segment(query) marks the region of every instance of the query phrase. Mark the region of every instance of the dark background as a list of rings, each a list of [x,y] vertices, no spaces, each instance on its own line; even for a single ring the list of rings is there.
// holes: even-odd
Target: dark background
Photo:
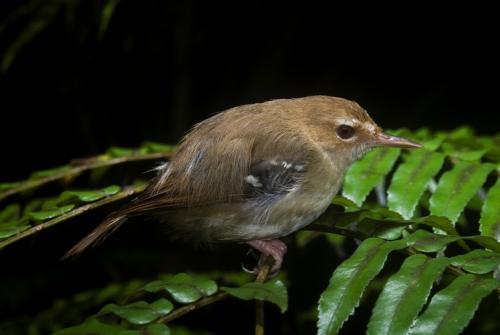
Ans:
[[[111,145],[138,146],[144,139],[175,143],[190,126],[211,114],[236,105],[273,99],[321,94],[346,97],[362,104],[382,127],[429,127],[448,129],[467,123],[486,135],[499,131],[497,99],[499,70],[498,23],[491,8],[454,5],[446,8],[382,5],[372,8],[357,3],[348,8],[332,2],[328,5],[306,1],[256,1],[249,3],[225,1],[119,1],[106,34],[99,40],[98,33],[102,1],[73,1],[78,6],[62,6],[47,28],[21,49],[9,70],[0,77],[1,144],[3,161],[0,181],[24,178],[32,170],[62,164],[72,158],[98,154]],[[21,21],[8,27],[0,37],[0,52],[4,52],[21,32],[26,22]],[[23,1],[5,0],[0,3],[0,13],[4,18]]]
[[[425,126],[437,129],[450,129],[465,124],[472,125],[481,135],[499,132],[498,91],[499,65],[497,12],[490,8],[454,5],[445,8],[377,4],[374,9],[358,2],[346,7],[333,2],[328,5],[306,1],[256,1],[249,3],[230,1],[119,1],[106,33],[99,35],[103,1],[38,0],[39,7],[53,7],[53,12],[41,14],[47,24],[45,29],[17,52],[13,63],[0,77],[0,134],[1,152],[0,182],[25,178],[31,171],[64,164],[71,159],[99,154],[111,146],[137,147],[144,140],[174,143],[195,123],[214,113],[233,106],[273,99],[321,94],[345,97],[360,102],[381,126],[389,128],[409,127],[414,129]],[[3,295],[11,298],[1,311],[3,318],[33,315],[52,304],[55,298],[70,296],[85,289],[100,287],[109,281],[152,276],[160,271],[174,271],[223,269],[238,271],[244,247],[226,247],[208,252],[170,243],[137,227],[126,227],[102,246],[73,262],[60,263],[60,256],[89,229],[87,222],[97,222],[112,209],[106,208],[81,222],[57,228],[17,244],[0,254],[0,263],[9,273],[2,278]],[[291,250],[285,269],[299,290],[291,288],[291,311],[283,316],[270,307],[271,332],[301,333],[295,328],[299,308],[313,306],[339,259],[336,255],[322,255],[328,247],[324,240],[305,250]],[[223,322],[211,313],[186,317],[186,323],[221,333],[233,333],[252,328],[252,305],[232,302],[222,306]],[[34,17],[14,20],[0,31],[0,58],[19,39]],[[359,312],[344,328],[346,333],[361,333],[369,315],[368,310]],[[3,0],[0,4],[0,20],[7,20],[14,9],[29,1]],[[311,332],[315,322],[313,317],[306,328]],[[347,254],[355,247],[352,241],[347,246]]]

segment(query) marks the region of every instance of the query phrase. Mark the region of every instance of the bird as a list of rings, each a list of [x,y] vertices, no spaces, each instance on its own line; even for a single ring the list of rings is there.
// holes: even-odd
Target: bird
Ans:
[[[341,187],[344,174],[350,165],[372,149],[378,147],[420,148],[419,144],[407,139],[386,134],[360,105],[353,101],[338,97],[324,96],[309,96],[300,98],[271,100],[265,102],[238,106],[216,114],[197,124],[183,137],[175,153],[168,162],[157,168],[157,174],[139,196],[108,216],[99,226],[66,253],[66,257],[76,256],[91,246],[101,242],[131,217],[143,216],[152,217],[168,227],[171,237],[199,244],[209,244],[223,242],[246,243],[265,257],[271,257],[274,262],[271,271],[276,273],[281,267],[288,247],[280,239],[310,224],[325,211]]]

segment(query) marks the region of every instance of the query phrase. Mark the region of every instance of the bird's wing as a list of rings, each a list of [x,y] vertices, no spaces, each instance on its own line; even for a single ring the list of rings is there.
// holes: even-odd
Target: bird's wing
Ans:
[[[241,201],[264,195],[276,195],[291,190],[305,172],[308,152],[307,142],[293,130],[282,128],[277,131],[268,127],[267,124],[252,120],[249,127],[236,129],[226,122],[223,128],[203,123],[186,136],[178,151],[166,168],[139,198],[124,208],[124,214],[131,215],[160,210],[179,208],[204,206],[216,203],[228,203]],[[239,124],[245,121],[240,119]]]
[[[251,167],[248,175],[244,179],[246,183],[245,194],[247,199],[256,199],[266,201],[278,198],[291,191],[301,182],[305,174],[306,168],[306,161],[297,157],[288,157],[288,160],[281,155],[271,159],[255,162]]]
[[[265,158],[259,158],[253,155],[251,143],[241,141],[232,141],[231,149],[216,145],[208,149],[211,158],[200,158],[199,154],[192,157],[193,162],[188,164],[182,164],[182,169],[173,161],[164,173],[168,174],[165,179],[163,174],[157,177],[144,194],[124,208],[125,214],[141,214],[145,212],[158,211],[179,208],[204,206],[219,203],[227,203],[243,201],[254,199],[268,201],[289,192],[301,181],[307,166],[305,157],[295,157],[298,155],[284,153],[269,155]],[[160,188],[155,189],[163,178]]]

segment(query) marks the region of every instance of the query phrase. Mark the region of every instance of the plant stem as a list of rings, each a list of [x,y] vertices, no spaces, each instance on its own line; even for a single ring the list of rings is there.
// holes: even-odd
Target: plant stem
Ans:
[[[261,259],[258,264],[260,264],[257,277],[255,282],[263,283],[267,278],[274,261],[272,257],[261,255]],[[255,319],[256,317],[255,330],[255,335],[264,335],[264,321],[265,317],[264,308],[264,301],[258,300],[256,302],[256,312]]]
[[[131,196],[143,191],[145,187],[143,186],[136,187],[127,187],[122,191],[114,195],[92,203],[81,206],[67,213],[42,223],[37,224],[30,228],[18,234],[4,240],[0,242],[0,249],[1,249],[11,244],[55,225],[88,211]]]
[[[220,292],[210,296],[202,299],[194,303],[176,309],[171,313],[157,320],[156,323],[167,323],[184,315],[194,311],[208,305],[230,297],[229,293],[224,292]]]

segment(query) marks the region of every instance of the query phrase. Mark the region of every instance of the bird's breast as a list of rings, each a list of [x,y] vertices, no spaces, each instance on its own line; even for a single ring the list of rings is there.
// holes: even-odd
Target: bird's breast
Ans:
[[[315,188],[311,188],[310,185],[300,188],[284,197],[274,209],[269,221],[267,224],[272,225],[279,225],[279,236],[286,236],[298,230],[311,223],[321,215],[328,207],[331,203],[332,199],[338,191],[340,184],[337,180],[329,179],[331,180],[323,180],[323,183]]]

